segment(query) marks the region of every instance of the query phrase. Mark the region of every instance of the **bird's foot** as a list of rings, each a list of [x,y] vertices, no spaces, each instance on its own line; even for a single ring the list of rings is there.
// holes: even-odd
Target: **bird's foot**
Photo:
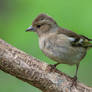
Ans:
[[[49,66],[51,67],[51,71],[56,68],[56,66],[60,63],[55,63],[57,64],[52,64],[54,65],[50,64]]]
[[[72,79],[72,83],[71,87],[76,86],[77,86],[77,76],[74,76]]]

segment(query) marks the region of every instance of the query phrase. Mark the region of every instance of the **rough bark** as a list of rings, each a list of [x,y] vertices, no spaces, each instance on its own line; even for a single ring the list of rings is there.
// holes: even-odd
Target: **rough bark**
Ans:
[[[75,86],[71,87],[72,82],[72,78],[63,73],[56,69],[51,69],[51,68],[48,64],[37,59],[32,56],[30,56],[22,51],[10,45],[4,41],[0,39],[0,68],[1,70],[10,74],[30,84],[31,85],[32,85],[38,88],[44,92],[92,92],[92,88],[87,86],[83,84],[78,81],[77,82],[77,86]]]

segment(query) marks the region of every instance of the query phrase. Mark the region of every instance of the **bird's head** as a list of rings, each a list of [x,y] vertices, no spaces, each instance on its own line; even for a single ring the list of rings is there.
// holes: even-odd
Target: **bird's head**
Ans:
[[[57,27],[57,23],[49,16],[45,14],[41,14],[39,15],[33,20],[32,25],[25,31],[31,31],[35,32],[39,35],[50,32],[51,30],[56,28]]]

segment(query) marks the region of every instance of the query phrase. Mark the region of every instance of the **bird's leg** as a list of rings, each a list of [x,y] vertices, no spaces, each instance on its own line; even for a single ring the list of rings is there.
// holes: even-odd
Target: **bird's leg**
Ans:
[[[61,63],[57,63],[53,65],[51,65],[55,67]]]
[[[57,64],[52,64],[54,65],[50,64],[51,68],[51,70],[55,68],[57,68],[55,67],[61,63],[55,63]]]
[[[76,64],[76,70],[75,75],[72,79],[73,81],[71,87],[74,85],[76,86],[77,84],[77,74],[79,66],[79,64]]]

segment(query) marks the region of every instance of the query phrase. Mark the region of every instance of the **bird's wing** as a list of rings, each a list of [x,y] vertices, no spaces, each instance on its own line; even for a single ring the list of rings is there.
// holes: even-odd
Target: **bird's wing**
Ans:
[[[71,41],[72,46],[80,46],[88,48],[86,47],[92,47],[92,42],[91,44],[92,39],[90,39],[87,37],[83,35],[79,35],[69,30],[61,28],[58,28],[60,29],[56,32],[59,34],[63,34],[67,36],[68,36]]]

